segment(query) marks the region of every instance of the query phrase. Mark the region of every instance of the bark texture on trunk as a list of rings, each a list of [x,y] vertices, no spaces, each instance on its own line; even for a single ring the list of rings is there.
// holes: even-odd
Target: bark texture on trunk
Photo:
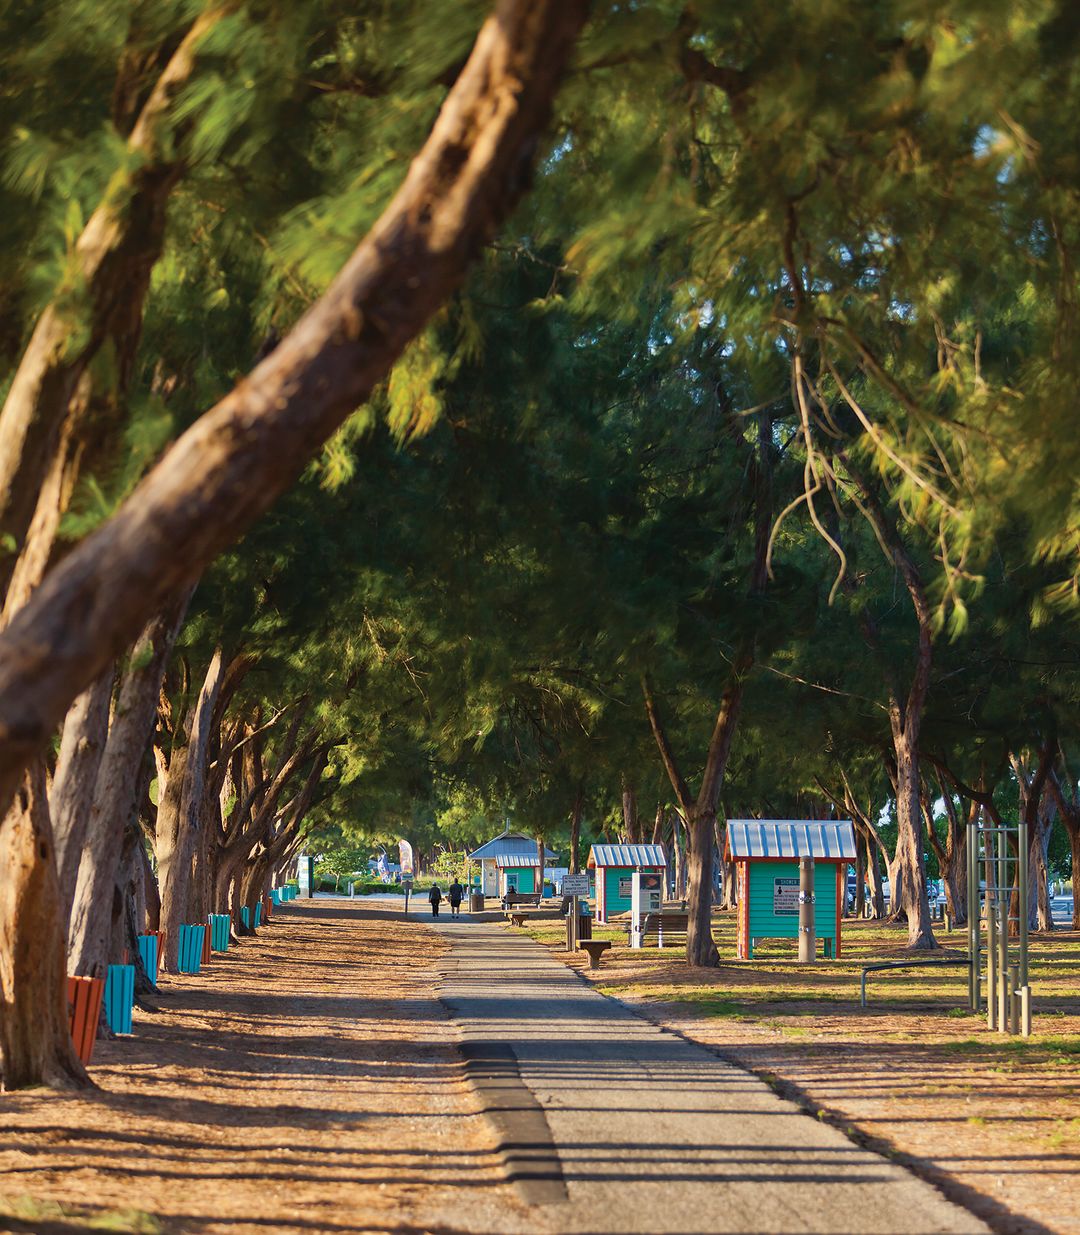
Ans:
[[[1053,770],[1048,774],[1048,790],[1053,796],[1069,839],[1071,863],[1071,877],[1073,892],[1073,906],[1071,926],[1072,931],[1080,931],[1080,797],[1077,793],[1076,782],[1071,779],[1062,749],[1063,776],[1059,777]]]
[[[115,909],[115,886],[120,868],[125,829],[137,808],[141,771],[152,738],[154,719],[165,666],[183,622],[191,594],[187,590],[171,607],[148,624],[134,649],[123,678],[114,715],[95,782],[87,837],[80,861],[69,929],[69,969],[74,975],[103,976],[106,965],[117,958],[109,953],[117,916]]]
[[[173,760],[182,759],[182,768],[175,771],[171,763],[166,792],[171,809],[160,813],[155,834],[160,886],[162,927],[166,931],[165,966],[168,972],[176,972],[180,927],[187,921],[189,888],[195,844],[202,820],[209,751],[218,696],[223,680],[224,665],[222,652],[219,647],[211,656],[192,715],[187,743]]]
[[[6,1091],[43,1084],[59,1088],[89,1087],[90,1081],[74,1051],[68,1025],[64,936],[60,926],[62,911],[48,807],[44,763],[35,761],[0,824],[0,850],[4,861],[0,883],[0,1054]]]
[[[50,810],[53,826],[57,858],[57,869],[62,901],[62,927],[66,939],[80,862],[89,824],[95,785],[108,734],[110,706],[114,682],[114,672],[111,666],[75,700],[65,719],[58,761],[50,792]]]
[[[435,126],[390,204],[324,296],[244,382],[184,433],[114,517],[55,568],[0,638],[0,806],[10,802],[23,770],[54,732],[71,702],[135,636],[146,620],[252,524],[295,479],[320,445],[368,396],[409,342],[463,280],[472,260],[521,197],[554,94],[588,10],[585,0],[500,0],[443,105]]]

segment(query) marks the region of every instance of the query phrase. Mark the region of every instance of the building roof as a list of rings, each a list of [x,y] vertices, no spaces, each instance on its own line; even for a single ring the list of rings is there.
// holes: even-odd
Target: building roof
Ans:
[[[641,867],[645,868],[666,867],[666,858],[663,846],[658,844],[596,844],[591,847],[587,865],[591,867]]]
[[[536,859],[537,855],[536,838],[520,832],[512,832],[509,828],[468,855],[471,860],[492,860],[498,855],[509,854],[532,854]],[[554,859],[556,855],[545,847],[546,858]]]
[[[854,861],[856,857],[856,844],[853,826],[850,821],[782,820],[727,820],[727,853],[730,858],[795,858],[808,857],[835,862]]]
[[[493,859],[497,868],[539,868],[539,858],[535,850],[531,854],[515,853],[501,853],[494,855]]]

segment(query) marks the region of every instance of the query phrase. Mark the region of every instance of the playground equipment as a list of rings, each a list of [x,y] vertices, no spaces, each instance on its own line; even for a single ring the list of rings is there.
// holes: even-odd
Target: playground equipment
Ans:
[[[972,1011],[982,1011],[983,958],[985,954],[986,1010],[988,1028],[1004,1033],[1031,1035],[1031,997],[1028,976],[1028,826],[1022,821],[1016,827],[978,823],[968,824],[967,847],[969,959],[969,1001]]]
[[[850,821],[784,820],[728,820],[725,856],[736,863],[738,891],[737,957],[751,960],[758,938],[790,938],[800,940],[799,960],[813,961],[817,937],[822,939],[825,956],[840,956],[841,924],[847,867],[856,857],[854,830]]]

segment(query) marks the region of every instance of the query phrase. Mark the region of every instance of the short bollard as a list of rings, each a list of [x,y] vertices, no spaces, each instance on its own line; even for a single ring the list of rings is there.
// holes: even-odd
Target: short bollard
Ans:
[[[108,967],[104,993],[106,1018],[110,1029],[116,1034],[131,1034],[133,1029],[132,1011],[134,999],[134,984],[135,970],[133,965],[112,965]]]

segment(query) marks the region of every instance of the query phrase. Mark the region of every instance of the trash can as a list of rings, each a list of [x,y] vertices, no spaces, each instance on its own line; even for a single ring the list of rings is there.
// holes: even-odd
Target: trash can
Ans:
[[[485,908],[485,898],[482,893],[472,892],[469,899],[469,911],[472,913],[479,912],[483,912]]]
[[[578,912],[578,926],[577,941],[592,940],[592,918],[589,914]],[[571,951],[571,935],[572,919],[568,912],[565,918],[566,950]]]

